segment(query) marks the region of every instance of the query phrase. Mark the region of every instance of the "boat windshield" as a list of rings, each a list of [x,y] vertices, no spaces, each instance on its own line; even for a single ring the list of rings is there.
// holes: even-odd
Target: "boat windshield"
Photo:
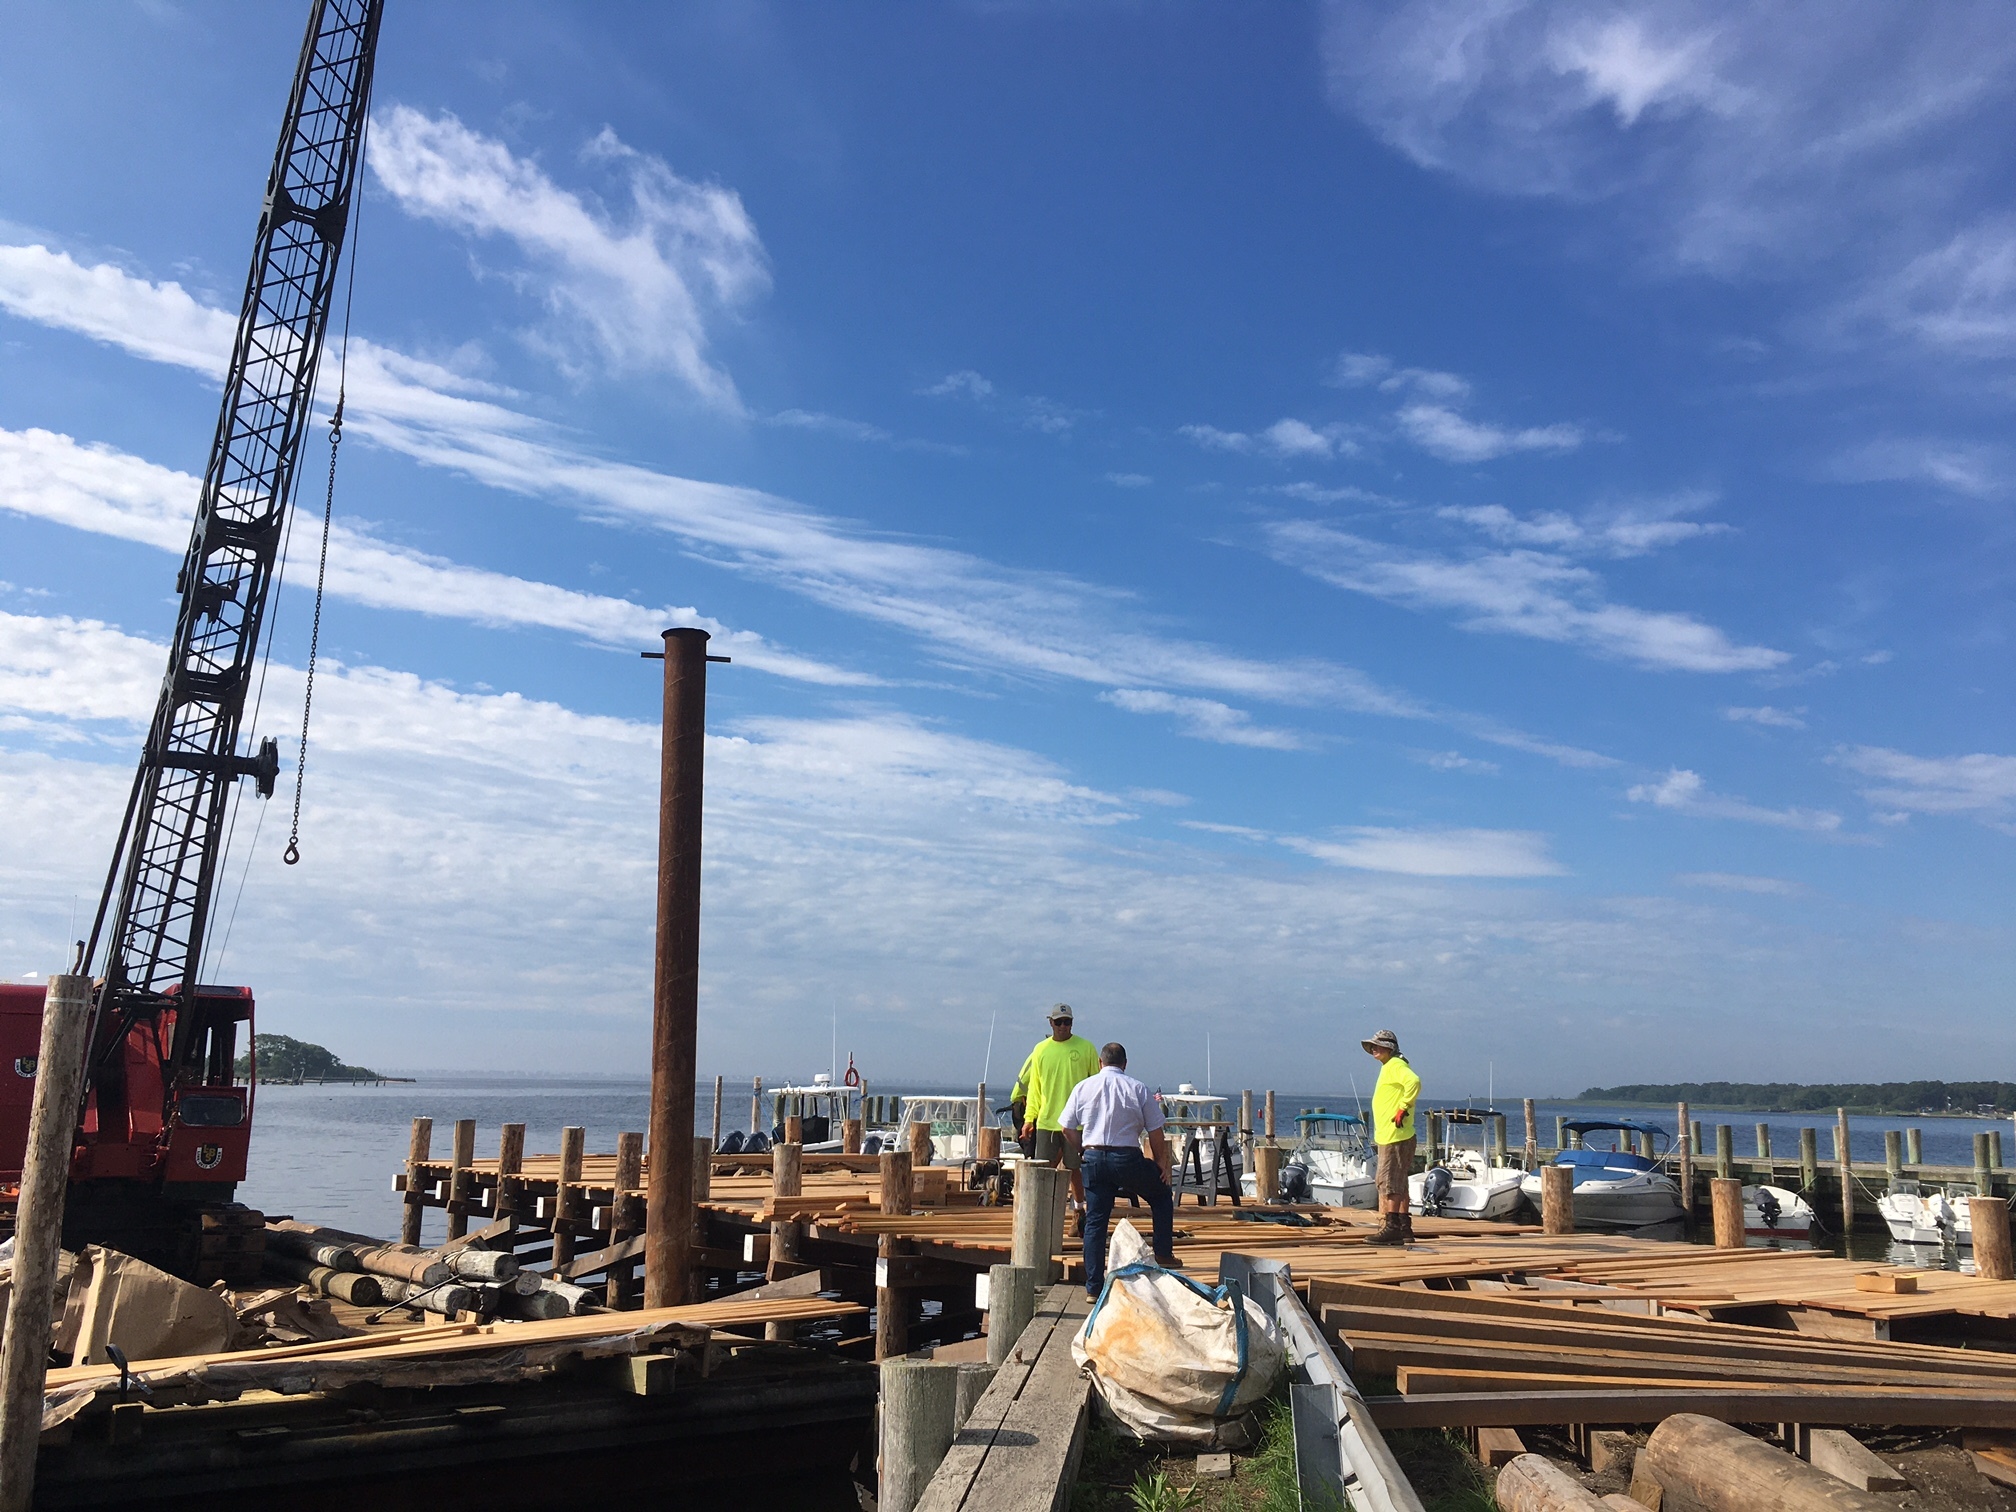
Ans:
[[[975,1120],[976,1099],[971,1095],[963,1097],[933,1096],[904,1097],[902,1104],[902,1121],[906,1123],[928,1123],[935,1137],[970,1132]]]
[[[1671,1137],[1664,1129],[1646,1123],[1624,1120],[1588,1120],[1567,1120],[1563,1126],[1569,1133],[1581,1136],[1584,1147],[1589,1146],[1589,1136],[1593,1134],[1613,1133],[1617,1136],[1611,1143],[1615,1149],[1628,1152],[1636,1147],[1636,1136],[1648,1136],[1653,1142],[1655,1156],[1663,1154],[1671,1141]],[[1635,1137],[1627,1140],[1626,1135]]]

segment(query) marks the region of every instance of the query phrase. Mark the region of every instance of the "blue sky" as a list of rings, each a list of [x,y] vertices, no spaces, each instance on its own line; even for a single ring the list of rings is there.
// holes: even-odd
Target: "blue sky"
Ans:
[[[246,802],[210,972],[257,987],[265,1024],[382,1064],[596,1070],[640,1067],[648,1009],[656,682],[634,653],[668,623],[703,623],[734,657],[712,684],[702,1070],[776,1078],[824,1066],[833,1023],[871,1077],[977,1077],[992,1022],[999,1081],[1059,997],[1156,1080],[1233,1084],[1343,1083],[1362,1033],[1395,1026],[1441,1093],[1674,1077],[1978,1075],[2010,1058],[2016,769],[2008,687],[2016,222],[2008,190],[2016,26],[2001,7],[1518,6],[422,7],[393,3],[385,27],[357,259],[348,413],[299,869],[278,864],[286,813]],[[174,616],[170,595],[302,16],[292,6],[12,5],[0,70],[0,813],[0,977],[48,971],[95,894]],[[256,731],[295,746],[315,532],[302,518]]]

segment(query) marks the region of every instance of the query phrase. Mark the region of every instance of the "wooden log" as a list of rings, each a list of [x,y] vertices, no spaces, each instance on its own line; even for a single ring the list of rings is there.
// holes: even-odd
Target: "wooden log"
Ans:
[[[585,1129],[579,1126],[563,1127],[553,1222],[553,1263],[557,1269],[572,1258],[576,1247],[574,1227],[583,1215],[574,1212],[579,1196],[569,1188],[580,1183],[585,1149]]]
[[[1688,1132],[1690,1125],[1690,1111],[1688,1102],[1682,1101],[1677,1104],[1676,1145],[1678,1152],[1678,1178],[1681,1190],[1681,1199],[1684,1213],[1691,1218],[1695,1208],[1694,1154]]]
[[[1914,1127],[1906,1130],[1906,1164],[1915,1167],[1923,1164],[1922,1141],[1922,1130]]]
[[[15,1230],[11,1291],[7,1301],[4,1340],[0,1340],[0,1506],[11,1512],[28,1512],[32,1505],[59,1266],[66,1191],[79,1113],[78,1106],[94,986],[88,974],[52,974],[45,989]]]
[[[349,1244],[270,1226],[265,1233],[265,1251],[267,1255],[284,1257],[305,1263],[341,1271],[361,1272],[362,1266],[355,1248]]]
[[[1714,1243],[1716,1248],[1741,1250],[1745,1247],[1744,1214],[1741,1180],[1735,1178],[1717,1176],[1711,1184]]]
[[[522,1170],[525,1142],[525,1125],[521,1123],[506,1123],[501,1128],[499,1149],[497,1179],[492,1196],[492,1213],[499,1218],[514,1216],[522,1210],[522,1199],[518,1177]]]
[[[1785,1385],[1766,1388],[1735,1383],[1662,1382],[1522,1390],[1465,1391],[1414,1397],[1373,1397],[1367,1405],[1380,1428],[1530,1426],[1566,1423],[1655,1422],[1681,1413],[1713,1415],[1731,1422],[1765,1423],[1794,1422],[1824,1426],[1879,1425],[2016,1429],[2016,1399],[2005,1393],[1935,1391],[1913,1386],[1892,1391],[1855,1387]]]
[[[424,1212],[424,1191],[419,1167],[430,1159],[432,1119],[428,1117],[415,1117],[412,1124],[401,1225],[401,1243],[417,1246],[422,1236]]]
[[[851,1117],[843,1120],[842,1133],[842,1151],[848,1154],[857,1154],[861,1152],[864,1136],[863,1120],[858,1117]]]
[[[1254,1153],[1255,1193],[1257,1201],[1264,1203],[1274,1200],[1280,1189],[1280,1172],[1286,1154],[1281,1146],[1270,1139],[1266,1142],[1255,1146]]]
[[[995,1265],[988,1269],[988,1331],[987,1358],[989,1364],[998,1367],[1007,1362],[1016,1342],[1034,1315],[1039,1290],[1037,1269],[1029,1266]]]
[[[261,1262],[266,1273],[309,1286],[318,1294],[363,1307],[375,1307],[388,1300],[385,1294],[386,1281],[373,1274],[357,1271],[340,1271],[284,1255],[267,1255]]]
[[[1726,1124],[1718,1124],[1715,1131],[1716,1143],[1716,1174],[1718,1179],[1725,1179],[1733,1176],[1733,1127]]]
[[[880,1366],[881,1408],[881,1469],[877,1501],[878,1512],[912,1512],[951,1445],[957,1430],[959,1364],[885,1357]]]
[[[695,1204],[711,1200],[712,1155],[697,1138],[691,1144],[692,1166],[692,1191]],[[704,1221],[696,1212],[695,1228],[696,1240]]]
[[[1711,1512],[1876,1512],[1891,1506],[1880,1497],[1854,1489],[1776,1447],[1713,1418],[1685,1413],[1667,1417],[1652,1434],[1640,1458],[1670,1498],[1677,1497]]]
[[[1567,1472],[1541,1455],[1526,1454],[1512,1460],[1499,1471],[1494,1492],[1497,1506],[1504,1512],[1608,1512],[1598,1497]]]
[[[448,1202],[447,1237],[452,1240],[463,1237],[468,1229],[468,1208],[471,1191],[470,1179],[474,1156],[476,1123],[473,1119],[461,1119],[454,1122],[452,1134]]]
[[[1807,1457],[1813,1467],[1856,1489],[1868,1492],[1891,1492],[1911,1490],[1910,1482],[1846,1431],[1822,1428],[1810,1430]]]
[[[1976,1275],[1982,1279],[2006,1281],[2016,1279],[2016,1257],[2012,1257],[2009,1207],[2003,1198],[1989,1196],[1969,1198],[1970,1220],[1972,1226]]]
[[[1573,1167],[1558,1165],[1549,1165],[1542,1168],[1542,1206],[1543,1232],[1548,1235],[1570,1235],[1574,1229]]]

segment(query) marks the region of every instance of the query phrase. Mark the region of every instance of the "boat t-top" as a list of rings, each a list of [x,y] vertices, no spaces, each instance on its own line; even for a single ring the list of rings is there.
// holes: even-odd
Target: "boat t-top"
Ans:
[[[1281,1167],[1278,1196],[1290,1202],[1313,1202],[1336,1207],[1369,1208],[1375,1205],[1375,1175],[1363,1121],[1357,1115],[1316,1108],[1296,1115],[1298,1142]],[[1240,1179],[1244,1196],[1270,1202],[1278,1194],[1258,1192],[1256,1174],[1248,1172]]]
[[[1482,1130],[1497,1114],[1491,1109],[1434,1109],[1446,1132],[1441,1150],[1431,1150],[1428,1170],[1409,1176],[1410,1207],[1424,1216],[1500,1220],[1512,1217],[1525,1201],[1522,1185],[1526,1173],[1518,1167],[1493,1165],[1482,1138]],[[1460,1125],[1478,1128],[1481,1142],[1476,1150],[1456,1145],[1455,1131]]]
[[[1574,1216],[1578,1227],[1640,1228],[1683,1217],[1684,1209],[1677,1181],[1659,1165],[1671,1136],[1654,1125],[1625,1120],[1581,1119],[1564,1124],[1576,1143],[1556,1153],[1551,1163],[1573,1169]],[[1542,1206],[1542,1173],[1537,1169],[1524,1175],[1520,1188],[1537,1212]],[[1612,1135],[1613,1149],[1591,1148],[1590,1136]],[[1642,1144],[1651,1150],[1649,1156],[1634,1148]]]

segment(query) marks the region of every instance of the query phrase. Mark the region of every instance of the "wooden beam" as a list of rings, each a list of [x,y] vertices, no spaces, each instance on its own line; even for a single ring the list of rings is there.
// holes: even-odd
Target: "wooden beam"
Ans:
[[[1816,1426],[1916,1426],[2016,1429],[2016,1398],[1914,1390],[1857,1392],[1841,1388],[1673,1388],[1661,1382],[1638,1389],[1610,1385],[1563,1390],[1458,1392],[1415,1397],[1375,1397],[1367,1400],[1375,1422],[1383,1429],[1424,1427],[1533,1426],[1578,1422],[1604,1424],[1657,1423],[1676,1413],[1694,1413],[1733,1423],[1775,1423],[1793,1421]]]

